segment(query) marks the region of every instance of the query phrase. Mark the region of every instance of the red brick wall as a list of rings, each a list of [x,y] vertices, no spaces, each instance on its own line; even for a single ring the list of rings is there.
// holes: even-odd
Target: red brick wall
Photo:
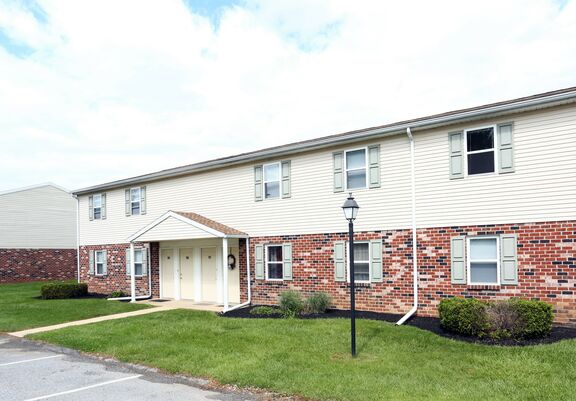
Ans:
[[[419,297],[419,315],[432,316],[437,314],[437,305],[442,298],[457,296],[496,299],[518,297],[543,300],[552,304],[556,314],[556,322],[576,325],[576,221],[564,222],[477,226],[422,229],[418,231]],[[293,247],[293,281],[271,282],[254,279],[254,271],[252,267],[252,301],[258,304],[275,304],[280,292],[290,288],[307,293],[318,291],[329,292],[333,297],[335,306],[348,309],[349,303],[348,284],[334,281],[333,252],[333,241],[347,239],[347,235],[344,233],[252,238],[250,242],[251,250],[251,267],[254,266],[254,244],[291,242]],[[450,281],[450,238],[459,235],[485,235],[515,233],[518,237],[518,270],[519,284],[488,287],[453,285]],[[383,283],[361,284],[357,290],[357,309],[404,314],[411,308],[413,300],[412,279],[412,243],[410,230],[356,233],[357,240],[383,238]]]
[[[129,249],[129,244],[113,244],[115,245],[80,246],[80,273],[81,281],[88,283],[90,293],[109,294],[114,291],[121,291],[128,295],[130,294],[130,275],[126,274],[126,249]],[[103,276],[89,275],[89,250],[107,250],[107,275]],[[150,243],[150,270],[152,285],[152,293],[155,298],[159,296],[159,243]],[[136,278],[136,296],[148,295],[149,277],[145,276]],[[136,244],[137,247],[143,244]]]
[[[8,283],[32,281],[57,280],[68,280],[77,278],[76,249],[0,249],[0,283]]]

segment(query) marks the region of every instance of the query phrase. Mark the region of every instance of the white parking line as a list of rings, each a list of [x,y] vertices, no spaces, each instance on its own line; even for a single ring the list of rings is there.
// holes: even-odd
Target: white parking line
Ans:
[[[101,383],[83,387],[75,389],[62,392],[56,393],[51,394],[25,400],[26,401],[33,401],[42,400],[55,397],[62,395],[73,393],[93,388],[106,385],[124,381],[133,379],[141,377],[143,375],[136,375],[134,376],[126,377]]]
[[[47,359],[61,357],[64,355],[52,355],[54,356],[50,356],[37,358],[25,360],[12,362],[0,364],[0,367],[23,363],[32,362]]]

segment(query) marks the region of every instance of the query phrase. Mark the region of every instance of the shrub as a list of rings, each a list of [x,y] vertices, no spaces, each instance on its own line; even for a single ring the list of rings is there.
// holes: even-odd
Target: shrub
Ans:
[[[255,315],[273,315],[281,313],[278,309],[271,306],[256,306],[250,310],[250,314]]]
[[[306,312],[311,313],[324,313],[329,307],[332,301],[331,297],[327,294],[323,292],[318,292],[311,295],[306,301],[305,306]]]
[[[549,334],[552,327],[554,316],[552,306],[543,301],[533,300],[511,299],[510,302],[514,306],[519,318],[520,324],[516,334],[517,338],[540,338]]]
[[[550,332],[553,320],[552,306],[542,301],[513,299],[491,302],[485,302],[474,299],[450,298],[441,301],[439,307],[440,320],[443,327],[450,331],[464,335],[482,337],[486,336],[495,339],[527,339],[544,337]]]
[[[299,316],[302,312],[304,308],[304,303],[301,296],[299,292],[291,290],[283,292],[280,295],[279,305],[282,316],[288,318],[293,318]]]
[[[458,298],[451,298],[449,299],[444,299],[440,302],[439,309],[439,313],[441,325],[446,329],[457,333],[469,336],[481,336],[487,330],[486,303],[472,298],[468,299]]]
[[[62,299],[78,297],[85,296],[88,294],[88,285],[85,283],[50,283],[44,284],[41,288],[41,295],[43,299]]]
[[[115,291],[111,292],[108,298],[119,298],[127,296],[123,291],[119,290],[120,291]]]

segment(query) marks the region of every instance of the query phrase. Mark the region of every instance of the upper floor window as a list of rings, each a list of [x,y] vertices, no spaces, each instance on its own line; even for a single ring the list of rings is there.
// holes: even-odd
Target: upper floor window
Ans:
[[[134,215],[141,215],[146,214],[146,189],[145,185],[140,187],[135,187],[125,190],[125,213],[127,216]]]
[[[89,195],[89,220],[101,220],[106,219],[106,196],[105,192],[100,194]]]
[[[486,128],[475,129],[465,131],[468,175],[491,173],[495,172],[495,153],[495,142],[494,127],[488,127]]]
[[[272,164],[267,164],[263,166],[264,172],[264,194],[266,199],[275,199],[280,197],[281,187],[280,167],[280,163],[274,163]]]
[[[134,215],[139,215],[140,213],[141,191],[142,190],[138,187],[139,188],[132,188],[130,189],[131,201],[131,214]]]
[[[93,218],[96,219],[101,219],[102,203],[102,196],[101,194],[97,194],[93,196]]]
[[[282,280],[284,275],[283,274],[284,261],[283,252],[283,245],[268,245],[266,248],[266,278],[269,280]]]
[[[366,149],[359,149],[357,150],[345,151],[346,189],[359,189],[366,188],[367,173],[366,156]]]

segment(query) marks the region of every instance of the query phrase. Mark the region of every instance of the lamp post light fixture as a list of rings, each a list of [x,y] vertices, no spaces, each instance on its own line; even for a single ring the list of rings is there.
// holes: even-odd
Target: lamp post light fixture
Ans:
[[[350,299],[351,321],[351,353],[354,358],[356,355],[356,340],[355,317],[355,280],[354,257],[354,232],[353,223],[357,216],[359,207],[351,193],[349,193],[349,196],[342,207],[345,217],[349,223],[349,256],[350,288]]]

